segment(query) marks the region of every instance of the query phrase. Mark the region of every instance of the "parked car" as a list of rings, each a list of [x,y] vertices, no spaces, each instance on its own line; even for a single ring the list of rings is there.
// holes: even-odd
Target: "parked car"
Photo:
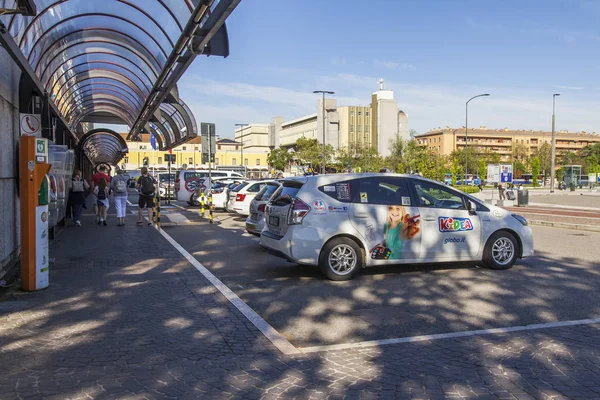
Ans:
[[[213,178],[212,193],[213,196],[212,201],[215,209],[226,209],[227,190],[240,184],[240,180],[236,178]],[[201,194],[202,192],[208,184],[208,178],[205,178],[202,185],[198,187],[192,196],[189,202],[196,206],[201,205]],[[205,191],[205,204],[208,204],[208,191]]]
[[[130,178],[129,177],[128,183],[128,187],[131,188],[135,188],[136,184],[138,180],[141,175],[141,172],[138,170],[134,170],[132,171],[128,171],[126,172]]]
[[[235,203],[237,192],[246,186],[250,184],[250,181],[241,181],[237,186],[230,188],[226,191],[226,203],[225,210],[230,213],[234,213],[233,207]]]
[[[259,181],[248,181],[246,185],[242,184],[235,188],[233,192],[236,196],[230,195],[230,197],[228,205],[233,202],[230,208],[235,213],[246,216],[250,215],[250,203],[260,191],[270,180],[263,180]]]
[[[259,237],[264,225],[264,214],[266,206],[271,197],[281,185],[281,181],[270,181],[261,189],[250,203],[250,214],[246,220],[246,231]]]
[[[202,178],[208,177],[210,171],[206,170],[182,170],[177,173],[175,184],[175,196],[177,201],[184,201],[191,205],[191,197],[201,182]],[[211,175],[215,178],[220,177],[242,177],[239,173],[232,171],[226,171],[217,170],[211,171]]]
[[[168,198],[166,197],[175,198],[175,193],[174,189],[175,185],[175,179],[176,173],[158,173],[156,177],[158,184],[158,190],[160,198]]]
[[[486,204],[474,197],[443,184],[414,175],[384,174],[338,174],[285,179],[272,197],[265,210],[265,226],[261,233],[261,245],[267,250],[300,264],[318,265],[325,276],[333,280],[349,280],[364,267],[394,264],[416,264],[420,263],[481,261],[490,269],[508,269],[520,258],[533,255],[533,236],[525,218],[504,209]]]

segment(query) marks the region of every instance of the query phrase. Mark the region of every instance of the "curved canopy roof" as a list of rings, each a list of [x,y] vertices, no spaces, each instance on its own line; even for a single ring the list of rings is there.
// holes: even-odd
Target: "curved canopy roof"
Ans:
[[[195,127],[192,114],[178,97],[176,82],[198,54],[227,56],[229,51],[225,20],[241,0],[33,0],[38,13],[34,16],[14,15],[0,15],[0,20],[45,90],[72,131],[81,122],[104,122],[109,116],[115,122],[126,124],[132,128],[129,137],[135,137],[144,129],[153,129],[149,122],[156,126],[157,136],[161,137],[161,148],[182,141],[194,135]],[[16,7],[16,0],[3,0],[4,8]]]
[[[128,151],[126,141],[117,133],[109,129],[94,129],[84,134],[81,138],[80,145],[83,152],[94,165],[105,163],[115,165]]]

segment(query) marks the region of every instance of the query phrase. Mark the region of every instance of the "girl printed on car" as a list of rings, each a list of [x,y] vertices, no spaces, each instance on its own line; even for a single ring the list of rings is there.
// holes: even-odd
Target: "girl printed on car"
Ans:
[[[404,206],[398,205],[389,205],[388,212],[384,229],[384,241],[371,250],[371,258],[376,259],[398,259],[402,258],[403,244],[405,240],[409,240],[415,237],[420,231],[420,224],[419,215],[412,217],[407,213]]]

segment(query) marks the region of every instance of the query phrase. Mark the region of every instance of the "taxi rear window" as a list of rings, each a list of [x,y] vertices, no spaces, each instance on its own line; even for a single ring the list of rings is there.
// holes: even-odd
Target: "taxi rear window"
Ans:
[[[281,188],[277,192],[274,196],[275,196],[272,201],[272,205],[277,206],[284,206],[292,203],[295,198],[296,198],[297,194],[303,185],[303,183],[298,181],[292,180],[294,181],[284,181]]]
[[[318,188],[321,192],[330,197],[335,199],[340,202],[346,203],[350,203],[352,199],[352,192],[351,187],[353,181],[343,181],[321,186]]]

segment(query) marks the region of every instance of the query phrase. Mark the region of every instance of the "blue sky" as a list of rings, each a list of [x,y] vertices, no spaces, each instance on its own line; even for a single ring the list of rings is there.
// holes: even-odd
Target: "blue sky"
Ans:
[[[393,89],[400,108],[409,115],[409,127],[421,132],[444,126],[460,127],[464,125],[464,102],[473,95],[488,92],[491,97],[474,100],[469,106],[469,126],[485,125],[492,128],[551,130],[552,93],[562,93],[557,102],[557,130],[600,132],[600,24],[600,0],[511,0],[502,2],[489,0],[329,0],[325,1],[261,0],[243,0],[228,20],[231,55],[227,59],[198,57],[179,83],[180,95],[188,104],[199,122],[215,122],[221,137],[232,137],[235,123],[269,123],[274,116],[283,116],[288,120],[315,112],[317,97],[311,93],[317,88],[335,91],[338,105],[367,105],[380,77],[386,80],[386,89]]]

